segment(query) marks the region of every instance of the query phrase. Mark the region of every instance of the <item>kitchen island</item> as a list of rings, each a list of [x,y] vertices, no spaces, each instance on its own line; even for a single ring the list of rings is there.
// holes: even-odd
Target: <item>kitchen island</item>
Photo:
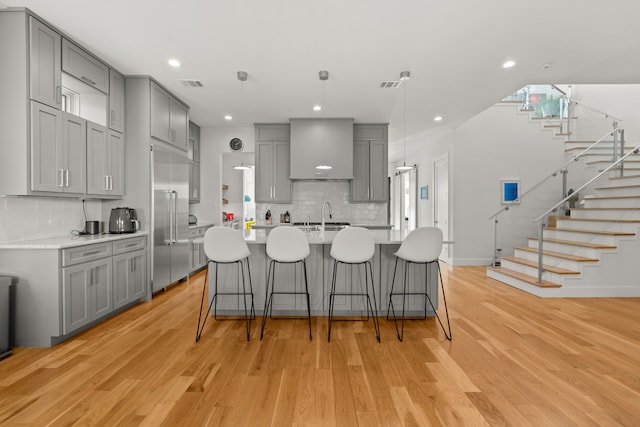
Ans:
[[[328,315],[329,296],[333,269],[333,259],[330,255],[331,245],[337,231],[310,231],[306,233],[310,246],[310,255],[306,260],[311,309],[312,315],[320,316]],[[393,230],[372,230],[376,251],[371,261],[373,273],[373,283],[377,307],[374,308],[379,316],[386,316],[396,256],[392,255],[397,251],[406,233]],[[256,311],[264,308],[266,279],[269,261],[266,254],[267,230],[243,230],[244,236],[251,253],[249,259]],[[273,305],[274,315],[306,315],[306,297],[298,295],[275,295]],[[340,266],[336,290],[347,288],[357,293],[364,289],[365,279],[364,268],[354,266],[351,272],[349,268]],[[357,316],[366,314],[364,298],[348,298],[337,295],[334,306],[335,314]],[[278,265],[275,278],[282,290],[289,282],[291,291],[296,286],[299,292],[303,286],[303,282],[297,275],[303,274],[299,266],[294,273],[294,265]],[[237,268],[232,266],[219,265],[219,292],[236,291],[240,288]],[[241,299],[236,296],[218,296],[218,314],[241,314],[244,306]],[[436,308],[438,303],[437,270],[435,264],[427,267],[429,281],[428,292]],[[412,296],[407,298],[407,315],[419,315],[424,312],[424,298]],[[420,289],[424,284],[414,279],[417,273],[423,282],[425,274],[425,266],[410,266],[409,279],[410,289]],[[401,297],[395,297],[394,306],[399,307],[402,302]],[[396,279],[396,289],[402,285],[401,274]],[[209,280],[212,285],[213,266],[210,268]],[[433,312],[429,307],[427,311],[428,315],[433,316]],[[209,298],[213,297],[212,287],[210,287]]]

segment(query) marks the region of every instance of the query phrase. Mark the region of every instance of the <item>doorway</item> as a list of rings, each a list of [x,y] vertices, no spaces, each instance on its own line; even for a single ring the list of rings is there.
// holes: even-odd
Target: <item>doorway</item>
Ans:
[[[406,233],[415,229],[418,225],[417,199],[418,192],[417,167],[406,171],[399,171],[394,174],[394,193],[396,196],[394,202],[394,228],[402,231]]]
[[[442,230],[444,241],[449,240],[449,181],[448,158],[448,154],[434,160],[434,212],[433,216],[434,220],[434,226],[438,227]],[[449,246],[444,244],[440,257],[443,261],[447,261],[449,257]]]

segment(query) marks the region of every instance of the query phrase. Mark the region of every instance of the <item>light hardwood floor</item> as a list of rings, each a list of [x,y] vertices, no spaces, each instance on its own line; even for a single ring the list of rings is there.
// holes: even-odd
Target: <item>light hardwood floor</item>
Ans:
[[[43,425],[292,426],[429,426],[481,425],[542,426],[640,426],[640,299],[540,299],[487,278],[483,267],[448,267],[442,264],[453,329],[453,342],[447,341],[433,319],[407,322],[403,344],[396,339],[393,323],[381,318],[382,342],[376,343],[372,322],[336,322],[331,343],[327,343],[327,317],[313,318],[314,341],[309,341],[306,320],[269,320],[262,343],[259,339],[259,319],[253,323],[251,342],[245,340],[243,321],[209,321],[199,344],[194,341],[203,274],[195,275],[189,283],[178,284],[147,303],[143,303],[74,338],[50,349],[17,348],[12,356],[0,362],[0,425]]]

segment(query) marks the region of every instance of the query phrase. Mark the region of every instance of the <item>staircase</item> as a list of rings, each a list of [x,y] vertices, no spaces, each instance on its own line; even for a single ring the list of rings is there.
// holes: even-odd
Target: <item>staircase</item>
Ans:
[[[583,197],[580,207],[570,209],[570,216],[555,217],[555,226],[548,226],[543,231],[543,267],[542,282],[538,283],[538,237],[528,237],[526,246],[514,247],[514,255],[502,257],[500,266],[487,268],[487,276],[512,286],[542,297],[640,297],[640,274],[636,264],[640,259],[640,160],[634,155],[624,162],[626,177],[602,177],[591,194]],[[585,167],[594,168],[595,174],[611,164],[611,148],[604,147],[583,159]],[[566,141],[566,151],[570,154],[577,149],[581,151],[592,141]]]

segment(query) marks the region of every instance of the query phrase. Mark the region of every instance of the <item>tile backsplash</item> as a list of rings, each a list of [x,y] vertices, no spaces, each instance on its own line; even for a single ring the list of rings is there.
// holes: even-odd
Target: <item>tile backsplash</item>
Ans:
[[[293,204],[272,204],[260,203],[256,204],[257,223],[264,223],[266,210],[271,209],[274,224],[279,222],[280,214],[289,211],[291,218],[291,222],[301,222],[309,220],[313,222],[321,220],[321,209],[324,202],[328,201],[331,205],[333,213],[333,219],[328,219],[328,208],[325,214],[325,221],[345,221],[354,224],[387,224],[387,203],[349,203],[349,182],[345,181],[293,181]]]
[[[82,201],[78,199],[44,198],[33,197],[0,197],[0,242],[5,242],[53,237],[71,234],[73,230],[79,231],[83,229],[85,220]],[[87,220],[102,220],[101,201],[85,201]]]

